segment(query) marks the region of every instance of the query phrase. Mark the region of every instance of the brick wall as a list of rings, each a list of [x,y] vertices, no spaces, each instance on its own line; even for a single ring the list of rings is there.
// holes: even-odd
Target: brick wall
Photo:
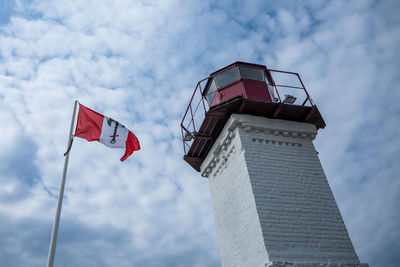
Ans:
[[[220,250],[222,266],[263,266],[268,260],[264,242],[260,223],[258,218],[256,205],[249,178],[243,151],[237,150],[238,144],[231,144],[228,150],[224,150],[219,153],[220,159],[216,166],[215,170],[218,174],[209,178],[212,199],[218,240]],[[240,140],[234,138],[234,143]]]
[[[274,263],[331,263],[360,264],[352,244],[312,142],[317,133],[315,127],[309,124],[244,115],[233,114],[202,165],[202,176],[209,178],[222,265],[227,266],[269,266]]]

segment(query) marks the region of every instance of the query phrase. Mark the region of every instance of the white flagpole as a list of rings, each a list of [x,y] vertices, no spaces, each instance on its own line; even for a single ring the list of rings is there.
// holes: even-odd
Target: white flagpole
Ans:
[[[58,201],[56,213],[52,231],[51,241],[49,249],[47,264],[47,267],[53,267],[54,263],[55,254],[58,231],[61,212],[62,203],[63,199],[65,183],[68,164],[69,158],[69,152],[72,145],[73,139],[73,135],[72,135],[75,117],[76,110],[78,102],[79,101],[75,100],[72,117],[69,135],[67,152],[63,155],[65,156],[64,167],[62,176],[62,180],[60,186]]]

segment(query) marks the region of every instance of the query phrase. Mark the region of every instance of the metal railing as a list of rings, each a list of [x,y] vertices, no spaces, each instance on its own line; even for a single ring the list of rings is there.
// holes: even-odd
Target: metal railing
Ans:
[[[204,94],[202,84],[220,73],[218,73],[203,79],[198,82],[193,93],[180,125],[181,125],[181,132],[184,151],[185,156],[190,148],[195,136],[200,128],[202,123],[206,116],[206,114],[210,108],[210,105],[207,100],[207,96],[216,93],[217,90]],[[285,98],[283,101],[281,97],[282,92],[286,97],[288,96],[287,92],[292,91],[290,96],[292,96],[293,92],[292,90],[302,90],[305,94],[304,100],[302,102],[301,106],[309,105],[314,106],[313,102],[304,86],[299,74],[298,73],[269,69],[264,69],[273,80],[270,82],[266,82],[269,89],[273,87],[273,92],[276,93],[276,97],[270,91],[271,97],[274,103],[285,103]],[[281,75],[291,75],[297,78],[298,87],[291,83],[289,84],[285,84],[280,82]],[[237,66],[234,66],[237,70],[239,77],[238,81],[240,82],[242,78]],[[304,99],[299,97],[299,93],[295,93],[294,98],[295,96],[296,100]],[[230,86],[232,84],[227,84],[225,88]],[[295,102],[290,104],[299,105]]]

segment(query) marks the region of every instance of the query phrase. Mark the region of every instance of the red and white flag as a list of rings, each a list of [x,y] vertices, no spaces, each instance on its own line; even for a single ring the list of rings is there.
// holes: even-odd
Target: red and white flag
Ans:
[[[79,103],[79,110],[76,128],[74,136],[86,139],[88,141],[97,141],[109,147],[116,148],[127,148],[123,157],[119,160],[123,161],[131,155],[135,151],[140,149],[140,145],[136,136],[123,125],[116,121],[92,110]]]

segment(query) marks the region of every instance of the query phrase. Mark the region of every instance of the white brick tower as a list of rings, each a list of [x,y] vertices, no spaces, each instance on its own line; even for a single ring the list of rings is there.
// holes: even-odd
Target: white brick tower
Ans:
[[[222,265],[231,267],[236,266],[283,266],[369,266],[366,264],[360,264],[321,165],[312,141],[318,132],[313,124],[265,118],[256,116],[232,114],[201,166],[201,176],[209,178]]]
[[[198,82],[181,123],[182,139],[184,151],[184,160],[204,177],[209,179],[222,266],[227,267],[366,267],[369,264],[361,264],[353,246],[313,144],[318,129],[323,129],[326,125],[317,107],[310,97],[298,73],[268,69],[266,66],[238,61],[213,73],[208,77]]]

